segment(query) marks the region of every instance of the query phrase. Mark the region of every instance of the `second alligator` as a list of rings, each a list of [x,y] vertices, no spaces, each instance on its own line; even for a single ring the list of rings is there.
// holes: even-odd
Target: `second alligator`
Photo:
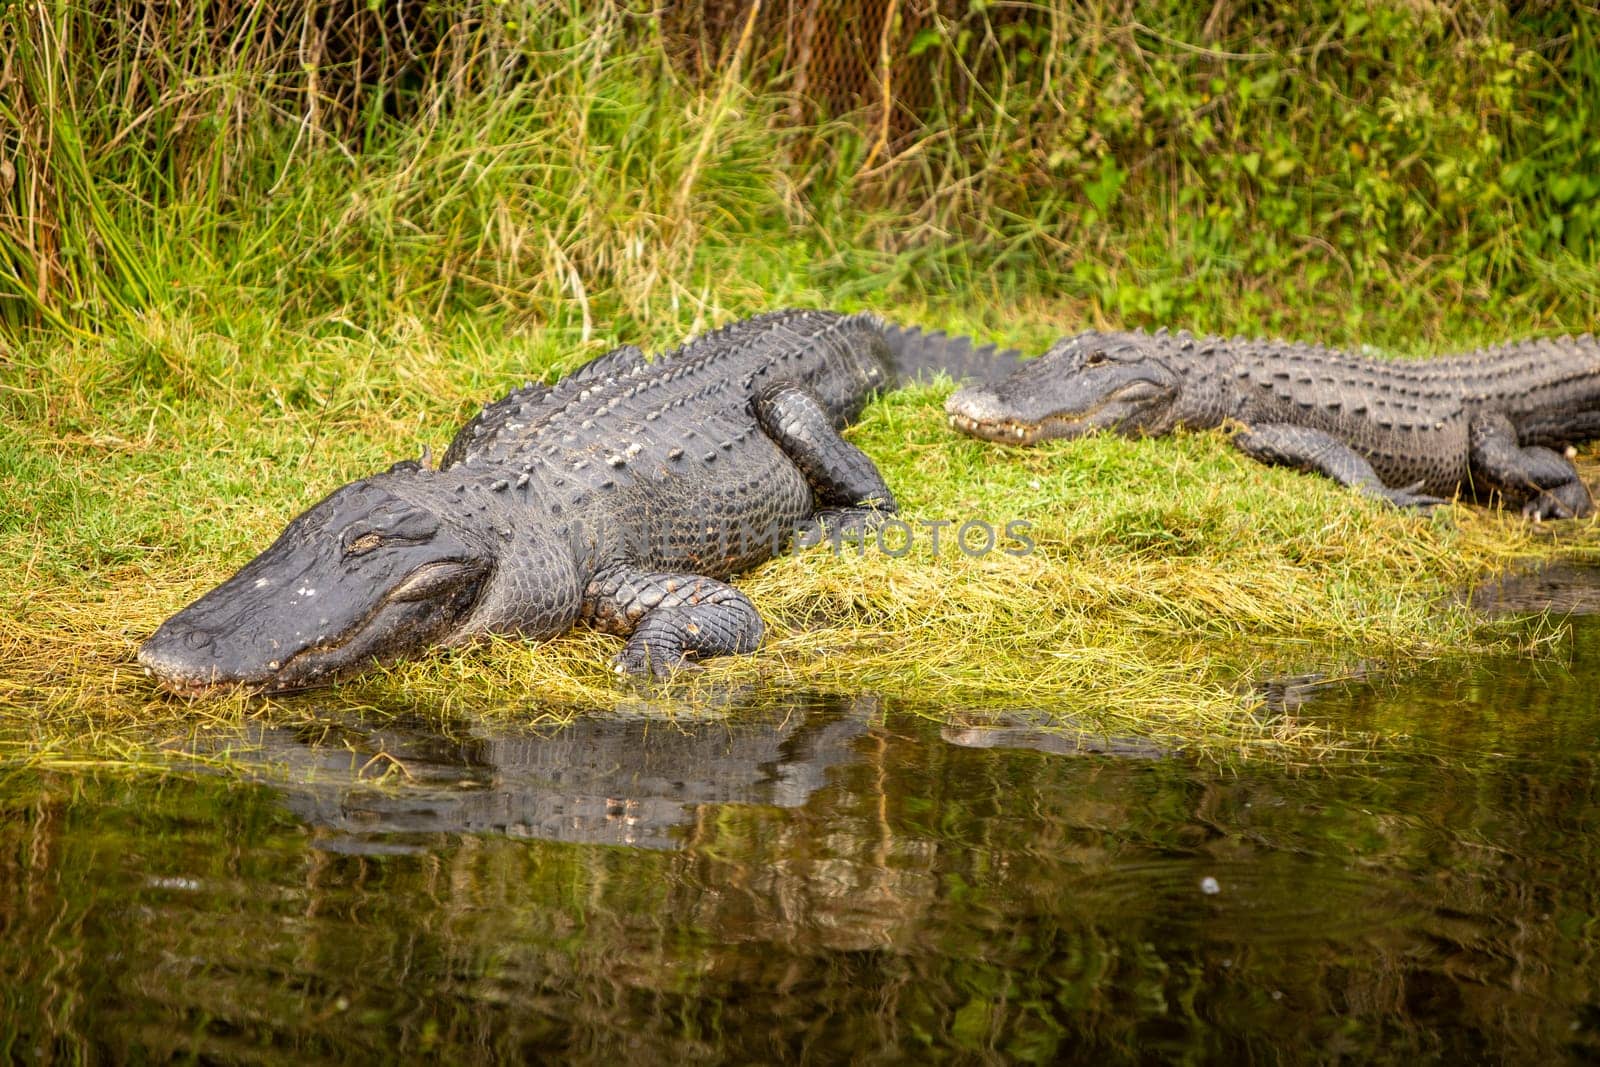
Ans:
[[[1106,431],[1137,437],[1239,424],[1235,445],[1257,460],[1309,470],[1401,506],[1428,507],[1460,493],[1479,500],[1497,496],[1534,518],[1585,517],[1594,511],[1593,501],[1571,461],[1559,449],[1600,435],[1600,344],[1590,337],[1532,340],[1431,359],[1410,361],[1376,360],[1309,344],[1158,333],[1092,331],[1065,339],[1000,383],[960,389],[946,404],[953,426],[986,439],[1021,445]]]

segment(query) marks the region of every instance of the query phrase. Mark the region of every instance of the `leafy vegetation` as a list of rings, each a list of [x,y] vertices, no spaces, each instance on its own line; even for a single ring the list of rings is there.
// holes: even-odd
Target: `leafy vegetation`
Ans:
[[[872,122],[794,126],[781,72],[760,63],[775,34],[730,35],[707,73],[689,70],[662,11],[625,4],[355,2],[110,5],[84,0],[38,0],[0,10],[5,81],[0,93],[0,318],[13,332],[39,323],[108,329],[155,308],[232,319],[242,303],[298,322],[505,317],[524,323],[582,321],[623,330],[726,286],[731,264],[756,288],[800,268],[812,284],[852,300],[918,295],[963,306],[1047,293],[1083,315],[1116,321],[1308,332],[1336,341],[1415,342],[1419,318],[1432,341],[1501,332],[1508,313],[1526,330],[1593,321],[1600,236],[1600,144],[1591,136],[1600,89],[1600,16],[1582,7],[1392,2],[995,6],[975,0],[915,30],[890,57],[891,84],[918,89],[919,114],[897,116],[893,144],[878,152]]]
[[[930,178],[890,176],[895,201],[920,204],[930,226],[1002,238],[999,262],[1025,277],[1041,271],[1115,321],[1302,329],[1307,304],[1320,313],[1319,333],[1369,340],[1390,311],[1453,318],[1458,302],[1509,302],[1528,314],[1562,303],[1580,321],[1594,320],[1595,261],[1600,250],[1600,180],[1592,128],[1600,74],[1594,10],[1475,2],[1453,5],[1377,1],[1353,5],[1326,3],[1073,5],[994,30],[982,3],[952,33],[934,34],[953,65],[995,68],[1000,95],[969,94],[959,110],[953,100],[933,130],[957,141]]]

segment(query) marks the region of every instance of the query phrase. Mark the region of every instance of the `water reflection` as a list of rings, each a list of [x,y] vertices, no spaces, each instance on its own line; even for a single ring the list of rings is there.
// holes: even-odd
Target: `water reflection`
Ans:
[[[1539,1060],[1600,1054],[1600,707],[1600,618],[1575,625],[1570,668],[1519,658],[1435,667],[1413,680],[1294,688],[1298,712],[1411,735],[1370,760],[1318,767],[1217,764],[1128,739],[1094,738],[1028,714],[950,719],[862,699],[769,697],[703,720],[640,711],[584,716],[564,727],[330,720],[319,730],[255,735],[261,782],[24,774],[0,785],[0,1059],[193,1058],[208,1060],[539,1059],[726,1062],[947,1059],[987,1062],[1165,1059]]]
[[[1479,611],[1501,615],[1542,614],[1567,615],[1591,615],[1600,613],[1600,565],[1574,560],[1547,562],[1529,569],[1513,571],[1473,589],[1468,596],[1468,603]]]
[[[852,742],[866,732],[875,703],[860,701],[795,701],[779,707],[731,709],[712,718],[686,718],[643,711],[581,715],[567,724],[540,727],[480,726],[465,721],[443,734],[437,724],[388,723],[374,728],[352,719],[314,730],[257,729],[248,740],[245,758],[261,765],[294,814],[314,828],[318,848],[350,852],[424,851],[440,833],[496,833],[554,841],[664,848],[677,846],[701,804],[738,804],[797,808],[827,782],[829,769],[856,759]]]
[[[945,724],[940,727],[940,738],[949,743],[970,748],[1026,749],[1066,756],[1109,755],[1130,758],[1160,758],[1171,754],[1169,750],[1148,739],[1135,737],[1118,737],[1079,727],[1074,721],[1035,710],[986,715],[957,724]]]

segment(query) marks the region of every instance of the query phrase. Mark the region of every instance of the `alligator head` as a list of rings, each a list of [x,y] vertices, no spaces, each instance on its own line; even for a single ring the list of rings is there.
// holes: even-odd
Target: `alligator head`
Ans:
[[[1131,333],[1101,333],[1092,331],[1061,340],[1039,358],[1025,362],[1010,377],[993,386],[976,386],[957,391],[945,404],[952,426],[977,437],[1025,446],[1055,438],[1071,438],[1109,430],[1129,436],[1156,435],[1170,431],[1178,420],[1177,405],[1184,379],[1165,360],[1163,348],[1151,335]]]
[[[406,490],[408,482],[434,475],[407,463],[392,472],[346,485],[292,521],[274,544],[229,579],[166,621],[139,649],[138,661],[169,690],[188,695],[222,687],[280,691],[324,683],[431,644],[444,643],[463,630],[495,566],[490,540],[445,517],[445,507],[416,503],[436,495]]]

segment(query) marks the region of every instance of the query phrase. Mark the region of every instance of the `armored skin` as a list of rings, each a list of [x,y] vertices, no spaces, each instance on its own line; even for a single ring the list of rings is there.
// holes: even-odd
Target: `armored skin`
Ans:
[[[138,660],[164,687],[187,695],[223,686],[278,691],[314,686],[436,646],[456,646],[488,633],[551,637],[580,622],[628,638],[615,666],[627,674],[664,676],[692,659],[754,651],[764,626],[750,601],[723,580],[772,556],[796,533],[871,522],[895,510],[894,498],[868,458],[838,435],[874,393],[891,385],[895,367],[923,359],[983,362],[989,353],[964,341],[886,326],[871,317],[792,309],[743,320],[650,361],[630,346],[603,355],[551,386],[529,384],[487,407],[456,435],[436,470],[412,461],[344,486],[291,522],[274,544],[235,575],[165,622],[139,649]]]
[[[1232,439],[1240,449],[1258,460],[1315,472],[1400,506],[1427,508],[1460,494],[1477,500],[1498,498],[1536,519],[1591,515],[1595,505],[1570,459],[1559,450],[1600,435],[1600,345],[1590,335],[1526,341],[1415,362],[1376,360],[1309,344],[1193,336],[1188,333],[1090,332],[1063,340],[1000,383],[960,389],[946,404],[952,426],[981,438],[1020,445],[1107,431],[1136,437],[1235,424],[1243,427]]]

